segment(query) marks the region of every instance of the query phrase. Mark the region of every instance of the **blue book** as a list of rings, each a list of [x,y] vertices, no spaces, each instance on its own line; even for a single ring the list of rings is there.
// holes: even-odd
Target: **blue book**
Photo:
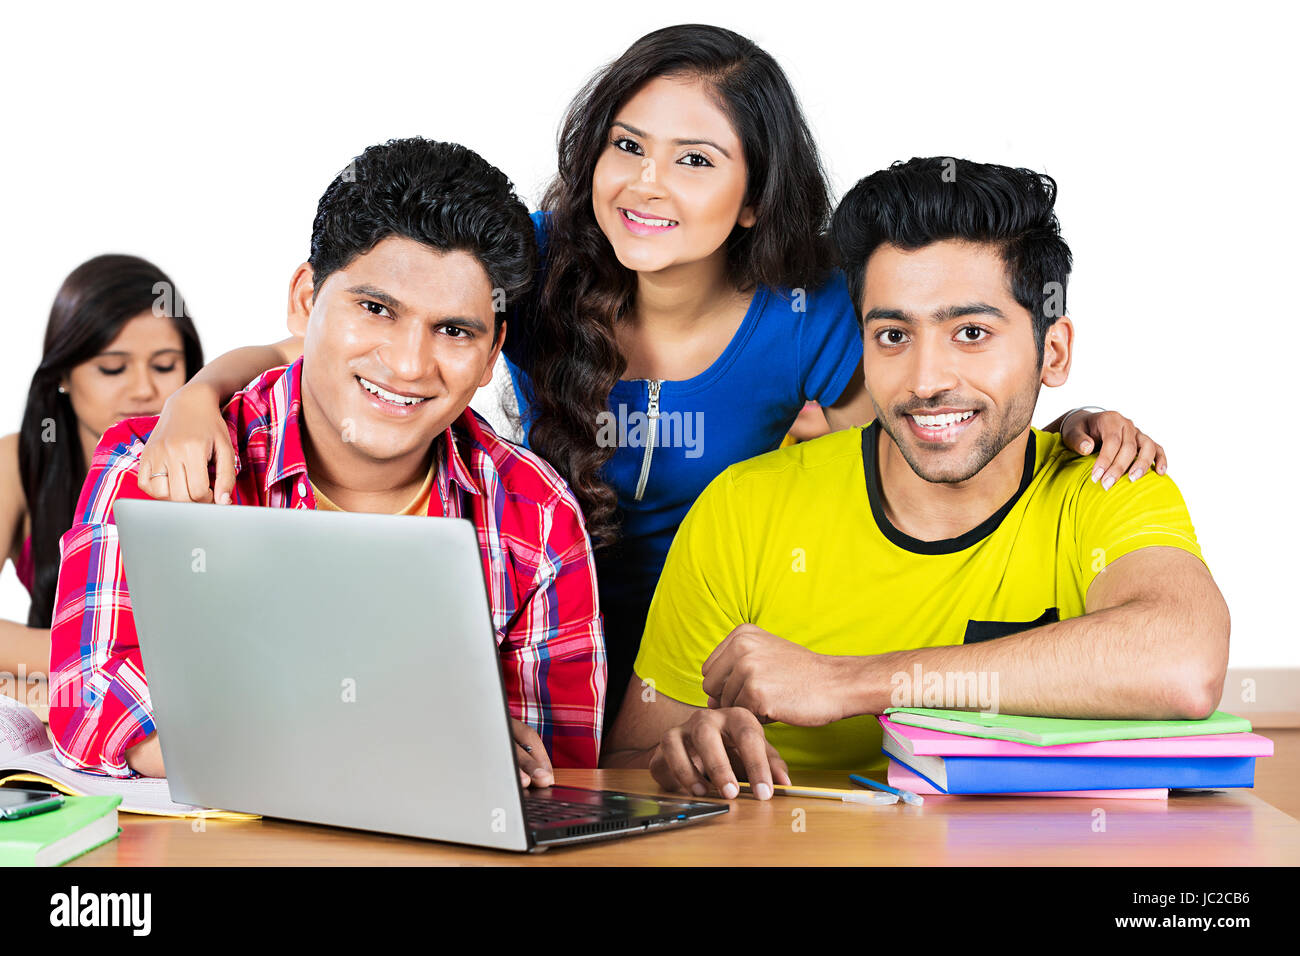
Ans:
[[[949,757],[906,754],[886,733],[884,751],[895,760],[910,768],[946,794],[968,794],[1152,788],[1191,789],[1253,788],[1255,757]]]

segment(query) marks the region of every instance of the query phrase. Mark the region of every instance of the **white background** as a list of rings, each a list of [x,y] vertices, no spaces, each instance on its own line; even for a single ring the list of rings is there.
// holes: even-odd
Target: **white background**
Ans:
[[[944,3],[477,3],[366,3],[14,6],[5,10],[0,165],[4,214],[0,237],[5,303],[0,350],[0,432],[17,429],[52,299],[65,274],[86,258],[115,250],[153,259],[178,282],[210,357],[237,346],[282,338],[288,276],[306,256],[316,200],[335,173],[368,144],[414,134],[466,143],[507,172],[534,207],[555,164],[554,139],[563,108],[589,74],[652,29],[678,22],[713,22],[746,34],[778,58],[802,99],[839,196],[860,177],[899,158],[939,154],[1032,167],[1058,178],[1058,211],[1076,262],[1068,299],[1078,336],[1073,376],[1065,387],[1042,394],[1037,425],[1078,404],[1120,408],[1166,446],[1208,560],[1233,613],[1233,666],[1300,666],[1296,619],[1298,546],[1293,355],[1300,325],[1293,283],[1297,247],[1296,22],[1279,5],[1087,4],[1068,12],[1044,4]],[[0,579],[0,616],[25,621],[26,595],[8,566]]]

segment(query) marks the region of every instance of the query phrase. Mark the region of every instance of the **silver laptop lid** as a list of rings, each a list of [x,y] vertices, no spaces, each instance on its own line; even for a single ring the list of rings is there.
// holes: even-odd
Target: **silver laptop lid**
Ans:
[[[529,848],[499,663],[475,529],[468,520],[129,500],[115,502],[125,571],[172,798],[177,801],[305,821],[515,850]]]

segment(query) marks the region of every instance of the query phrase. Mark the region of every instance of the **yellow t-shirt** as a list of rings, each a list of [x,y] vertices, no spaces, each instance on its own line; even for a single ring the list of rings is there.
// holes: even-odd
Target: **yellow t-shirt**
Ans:
[[[653,680],[657,691],[690,705],[706,706],[700,667],[714,648],[736,626],[746,622],[825,655],[870,655],[911,648],[969,643],[1084,614],[1088,587],[1105,564],[1146,546],[1171,546],[1201,556],[1184,500],[1171,479],[1149,472],[1135,483],[1123,477],[1107,492],[1089,479],[1096,456],[1078,456],[1062,445],[1059,435],[1032,430],[1020,490],[1000,511],[961,537],[929,543],[908,537],[890,524],[882,509],[876,460],[876,426],[840,431],[735,464],[718,476],[694,503],[672,543],[650,610],[634,671],[640,678]],[[876,718],[864,715],[819,728],[767,724],[766,735],[792,768],[847,770],[885,767]]]

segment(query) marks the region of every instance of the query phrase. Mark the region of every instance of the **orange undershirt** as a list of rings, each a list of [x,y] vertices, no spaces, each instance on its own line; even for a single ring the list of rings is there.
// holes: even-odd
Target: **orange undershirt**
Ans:
[[[427,515],[432,486],[437,465],[436,456],[420,489],[408,505],[394,513],[400,515]],[[343,511],[335,504],[312,483],[310,483],[316,500],[317,509],[325,511]]]

